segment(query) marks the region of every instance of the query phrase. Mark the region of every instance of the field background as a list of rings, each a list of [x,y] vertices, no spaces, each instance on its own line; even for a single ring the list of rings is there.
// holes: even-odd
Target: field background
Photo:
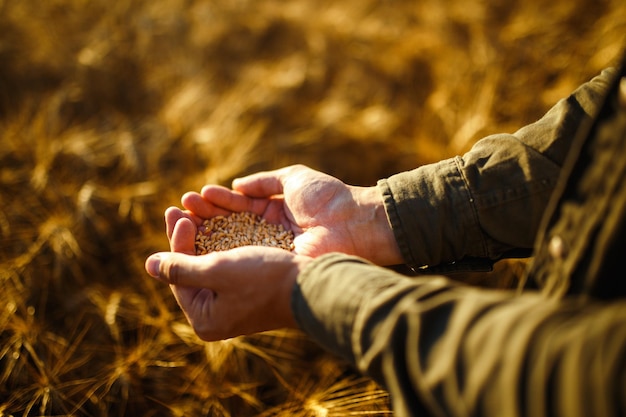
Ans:
[[[298,332],[278,332],[214,343],[201,343],[185,322],[167,288],[146,276],[142,265],[147,254],[167,248],[161,213],[186,191],[199,189],[205,183],[229,184],[235,176],[301,162],[355,184],[372,185],[378,178],[467,151],[479,137],[496,132],[511,132],[541,116],[555,102],[619,57],[626,32],[626,3],[622,0],[353,0],[335,1],[313,0],[118,0],[0,0],[0,337],[0,415],[159,416],[339,416],[389,413],[387,396],[375,384],[323,352]],[[504,287],[512,285],[524,264],[512,263],[499,266],[496,274],[466,277],[476,284]]]

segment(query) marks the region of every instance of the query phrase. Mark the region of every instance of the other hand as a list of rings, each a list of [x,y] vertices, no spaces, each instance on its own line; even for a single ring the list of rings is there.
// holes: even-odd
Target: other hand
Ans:
[[[237,336],[286,327],[296,327],[290,304],[292,288],[300,271],[311,259],[282,249],[250,246],[199,256],[194,255],[196,226],[188,217],[182,217],[173,225],[170,241],[172,252],[155,253],[146,260],[146,269],[149,274],[169,284],[176,300],[199,337],[207,341],[220,340]]]

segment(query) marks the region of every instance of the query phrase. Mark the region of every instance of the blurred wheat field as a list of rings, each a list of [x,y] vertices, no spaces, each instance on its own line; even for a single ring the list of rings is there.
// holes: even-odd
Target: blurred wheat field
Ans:
[[[477,139],[491,133],[515,130],[541,116],[555,102],[619,57],[626,38],[626,6],[622,0],[514,0],[332,1],[166,0],[160,1],[0,0],[0,295],[0,415],[155,416],[315,416],[381,415],[391,413],[386,393],[295,331],[281,331],[211,343],[198,341],[166,288],[146,276],[142,265],[147,254],[168,248],[163,224],[163,209],[179,203],[180,195],[210,182],[228,185],[235,176],[301,162],[355,184],[372,185],[378,178],[467,151]],[[518,267],[506,264],[497,274],[475,279],[485,285],[510,286]]]

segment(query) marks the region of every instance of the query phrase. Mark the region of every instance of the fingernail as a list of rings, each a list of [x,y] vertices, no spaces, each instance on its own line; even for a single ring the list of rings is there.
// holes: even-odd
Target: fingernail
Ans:
[[[158,278],[160,274],[160,263],[161,259],[160,255],[156,254],[149,257],[146,262],[146,269],[149,274],[153,277]]]

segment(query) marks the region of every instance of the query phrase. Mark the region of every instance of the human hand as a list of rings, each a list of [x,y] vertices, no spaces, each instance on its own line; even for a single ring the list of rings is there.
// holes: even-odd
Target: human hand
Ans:
[[[156,253],[147,259],[145,267],[149,274],[169,284],[176,299],[191,325],[200,338],[207,341],[220,340],[237,336],[286,327],[297,327],[290,308],[292,289],[299,272],[311,259],[281,249],[249,246],[194,257],[196,225],[186,216],[180,216],[172,227],[170,238],[171,252]]]
[[[172,208],[165,214],[169,238],[177,221],[180,217],[187,217],[199,226],[202,219],[237,212],[252,212],[264,218],[271,223],[280,224],[294,233],[295,253],[311,257],[331,252],[341,252],[362,257],[381,265],[401,264],[403,260],[387,219],[382,199],[376,187],[359,187],[347,185],[338,179],[301,165],[296,165],[272,171],[262,172],[234,180],[232,190],[217,185],[206,185],[200,193],[190,192],[182,196],[182,203],[187,211]]]

